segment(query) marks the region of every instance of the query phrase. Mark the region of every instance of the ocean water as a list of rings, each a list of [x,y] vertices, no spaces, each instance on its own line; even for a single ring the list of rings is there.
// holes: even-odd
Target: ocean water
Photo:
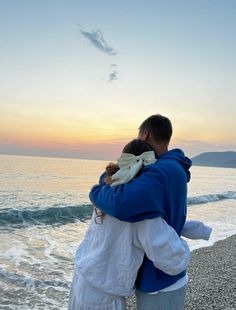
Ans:
[[[88,198],[88,193],[92,185],[96,183],[107,162],[103,161],[67,159],[13,156],[0,155],[0,309],[66,309],[68,300],[70,284],[74,266],[74,253],[88,226],[92,210],[92,206]],[[210,241],[188,241],[192,250],[199,247],[208,246],[219,240],[236,233],[236,169],[232,169],[201,167],[192,167],[192,179],[189,185],[188,204],[188,219],[195,219],[202,220],[213,228],[212,235]]]

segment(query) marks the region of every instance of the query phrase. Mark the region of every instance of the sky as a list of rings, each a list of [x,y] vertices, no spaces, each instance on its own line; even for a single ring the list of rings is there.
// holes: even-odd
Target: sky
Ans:
[[[150,0],[145,1],[133,0],[107,1],[73,0],[0,0],[0,69],[0,153],[7,154],[50,156],[96,159],[116,159],[127,142],[137,136],[139,124],[150,115],[158,113],[169,117],[173,124],[174,132],[170,148],[179,147],[183,149],[187,156],[191,157],[203,152],[236,150],[236,0],[230,0]]]

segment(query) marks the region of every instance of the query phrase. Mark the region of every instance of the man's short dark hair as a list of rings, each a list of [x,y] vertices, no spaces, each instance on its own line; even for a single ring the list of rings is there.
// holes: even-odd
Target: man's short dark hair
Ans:
[[[170,120],[166,117],[159,114],[154,114],[156,115],[152,115],[145,120],[144,121],[140,126],[139,129],[140,133],[142,133],[146,130],[151,133],[153,137],[156,142],[162,142],[169,143],[170,140],[172,135],[172,125]]]

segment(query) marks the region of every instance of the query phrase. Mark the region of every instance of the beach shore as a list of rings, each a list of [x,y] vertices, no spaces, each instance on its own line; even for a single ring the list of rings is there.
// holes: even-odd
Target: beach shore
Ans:
[[[189,279],[187,299],[186,301],[185,310],[212,310],[210,309],[219,310],[236,310],[236,234],[224,240],[220,240],[210,247],[206,247],[195,250],[191,253],[191,257],[189,269]],[[136,309],[134,297],[127,300],[127,309],[132,310]]]

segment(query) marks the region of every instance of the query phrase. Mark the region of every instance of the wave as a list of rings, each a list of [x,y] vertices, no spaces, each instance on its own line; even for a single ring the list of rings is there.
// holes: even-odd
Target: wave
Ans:
[[[18,286],[18,288],[22,286],[28,289],[31,288],[44,287],[48,287],[48,286],[57,288],[59,287],[64,288],[68,290],[70,286],[70,283],[68,283],[61,281],[57,279],[53,280],[45,280],[32,278],[26,275],[20,274],[16,272],[8,271],[2,268],[0,268],[0,278],[4,278],[8,281],[13,283]]]
[[[44,208],[24,208],[14,209],[10,208],[0,209],[0,227],[3,226],[5,227],[10,225],[12,227],[16,228],[27,227],[33,225],[61,225],[78,221],[85,221],[90,219],[92,214],[93,207],[90,203],[86,205],[72,206],[67,206],[59,207],[59,206]],[[193,197],[188,197],[188,206],[202,204],[230,199],[236,199],[236,192],[230,191],[229,192],[216,194],[211,194]]]
[[[236,192],[232,191],[229,191],[225,193],[211,194],[205,195],[193,197],[189,197],[188,200],[188,204],[189,206],[193,205],[204,204],[211,202],[213,202],[230,199],[236,199]]]
[[[40,225],[44,224],[45,225],[64,224],[74,222],[78,220],[83,221],[90,219],[93,210],[92,205],[82,205],[78,206],[53,207],[43,208],[33,208],[35,209],[24,208],[14,209],[10,208],[0,209],[0,226],[13,225],[17,228],[17,226],[23,226]]]

